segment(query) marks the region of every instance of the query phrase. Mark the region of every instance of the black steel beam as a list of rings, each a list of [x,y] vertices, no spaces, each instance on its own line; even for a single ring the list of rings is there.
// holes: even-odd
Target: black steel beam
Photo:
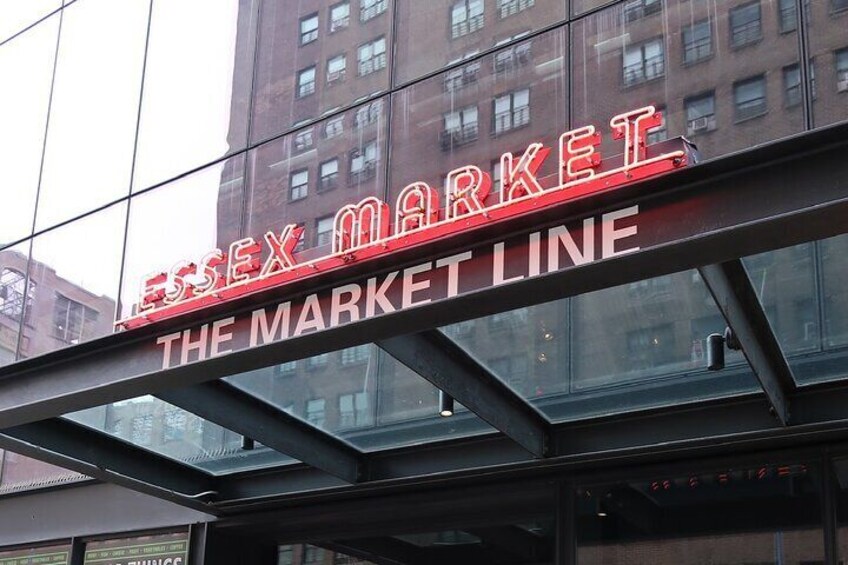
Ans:
[[[548,430],[550,425],[541,413],[441,331],[429,330],[421,333],[393,337],[376,342],[377,345],[399,361],[512,439],[536,457],[545,457],[548,452]]]
[[[359,481],[365,474],[365,456],[349,444],[224,381],[211,381],[202,384],[160,392],[156,396],[167,402],[256,441],[272,449],[295,458],[307,464],[351,483]]]
[[[509,555],[513,557],[520,563],[537,563],[550,562],[552,551],[552,544],[540,536],[514,525],[500,525],[472,528],[466,528],[462,530],[481,539],[484,547],[495,549],[502,555]]]
[[[790,423],[790,400],[797,387],[792,372],[741,260],[737,259],[698,268],[701,276],[741,347],[744,355],[754,373],[757,377],[768,399],[772,413],[785,426]]]
[[[214,507],[204,502],[215,497],[215,479],[208,474],[158,454],[141,449],[71,421],[60,418],[46,420],[5,429],[0,436],[0,447],[106,481],[169,500],[206,513],[216,513]]]

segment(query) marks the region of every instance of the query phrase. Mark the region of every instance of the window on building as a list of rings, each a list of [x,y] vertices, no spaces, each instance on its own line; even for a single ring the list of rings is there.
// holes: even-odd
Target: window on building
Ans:
[[[493,66],[496,73],[507,72],[522,66],[530,62],[532,53],[532,41],[528,41],[511,46],[494,54]]]
[[[187,428],[187,416],[185,411],[181,410],[167,410],[164,415],[164,441],[179,441],[183,439]]]
[[[692,64],[710,57],[712,54],[712,44],[711,25],[709,20],[703,20],[690,26],[683,27],[682,31],[682,35],[684,50],[684,63],[688,64]]]
[[[740,121],[763,115],[767,109],[766,98],[766,88],[764,75],[760,75],[734,83],[733,87],[735,110],[735,120]]]
[[[791,32],[797,29],[797,14],[795,0],[779,0],[779,27],[781,33]]]
[[[292,545],[281,545],[278,549],[278,558],[277,565],[294,565],[294,549]]]
[[[623,18],[624,22],[632,22],[649,15],[661,12],[662,8],[662,4],[661,0],[629,0],[623,4]]]
[[[468,320],[456,323],[441,328],[442,332],[449,337],[456,339],[467,337],[473,334],[476,325],[474,320]]]
[[[326,78],[328,85],[344,79],[346,68],[346,56],[342,54],[328,60],[327,65],[327,76]]]
[[[324,136],[327,140],[343,134],[344,129],[343,127],[344,115],[340,115],[329,119],[325,122],[324,129]]]
[[[330,7],[329,32],[331,33],[349,26],[350,18],[350,6],[349,2],[343,2]]]
[[[365,22],[385,12],[387,7],[387,0],[360,0],[360,21]]]
[[[496,97],[493,102],[493,130],[496,135],[528,124],[530,120],[530,110],[529,89],[523,89]]]
[[[667,118],[664,106],[656,106],[656,109],[662,116],[660,125],[659,125],[646,131],[646,143],[649,145],[663,141],[667,139]]]
[[[835,52],[836,77],[837,81],[837,92],[848,92],[848,48],[844,48]]]
[[[444,150],[448,150],[453,146],[460,145],[474,141],[478,138],[478,110],[476,106],[469,106],[459,110],[447,113],[443,115],[444,128],[441,135],[441,145]]]
[[[535,0],[498,0],[498,9],[499,17],[502,19],[520,12],[535,5]]]
[[[306,406],[306,420],[317,427],[323,426],[325,422],[325,399],[321,398],[308,400]]]
[[[331,244],[334,225],[334,216],[328,216],[321,218],[316,219],[316,246],[330,245]]]
[[[376,140],[374,140],[351,152],[350,161],[350,174],[352,181],[359,182],[375,177],[379,155]]]
[[[57,293],[54,304],[53,317],[53,336],[63,342],[73,344],[79,343],[89,338],[93,335],[99,315],[97,311]]]
[[[848,10],[848,0],[831,0],[830,5],[831,3],[831,12],[839,12],[843,11]]]
[[[358,364],[369,360],[370,356],[370,347],[367,343],[362,345],[348,348],[341,350],[341,363],[344,365]]]
[[[24,294],[26,282],[26,276],[21,272],[8,268],[4,268],[0,273],[0,314],[15,318],[20,317],[23,312],[24,306]],[[26,301],[28,310],[31,308],[34,291],[34,285],[31,281],[30,288]]]
[[[297,200],[305,198],[308,193],[308,169],[300,169],[302,170],[295,171],[290,174],[290,187],[289,200]]]
[[[316,40],[318,37],[318,13],[313,14],[305,17],[300,20],[300,40],[301,46]]]
[[[303,564],[317,564],[323,562],[324,552],[323,548],[318,547],[310,545],[304,545],[304,551]],[[323,399],[321,402],[323,403]],[[322,411],[323,413],[323,406]]]
[[[329,360],[329,356],[328,352],[323,354],[317,355],[307,358],[306,362],[306,366],[308,370],[313,370],[321,368],[326,367]]]
[[[354,118],[354,127],[360,129],[364,127],[378,122],[382,114],[383,104],[383,100],[376,100],[357,109]]]
[[[339,402],[339,426],[347,428],[367,425],[370,423],[369,402],[368,392],[358,392],[356,393],[340,395],[338,400]]]
[[[488,317],[488,322],[490,331],[511,331],[521,329],[527,326],[528,316],[528,308],[521,308],[515,310],[498,313]]]
[[[276,376],[290,376],[296,372],[297,365],[297,361],[288,361],[275,366],[274,368],[274,372]]]
[[[623,78],[625,86],[630,86],[656,78],[664,76],[664,50],[662,38],[657,38],[646,42],[625,47],[623,58]]]
[[[384,36],[363,45],[358,48],[358,72],[360,76],[364,76],[376,71],[383,69],[386,65],[386,42]]]
[[[700,95],[684,99],[684,105],[687,123],[687,135],[693,135],[713,130],[716,128],[715,105],[714,91]]]
[[[802,100],[801,80],[799,64],[794,64],[783,68],[783,81],[785,97],[785,106],[794,106],[800,104]]]
[[[299,98],[307,96],[315,92],[315,88],[316,70],[314,66],[298,71],[297,78],[297,97]]]
[[[136,445],[149,446],[152,444],[153,430],[153,415],[151,414],[133,416],[130,441]]]
[[[484,0],[461,0],[452,6],[451,11],[451,34],[452,38],[457,38],[476,31],[482,28],[484,23]]]
[[[759,1],[754,2],[734,8],[730,11],[731,45],[734,47],[740,47],[760,40],[762,36],[761,13],[761,8]]]
[[[313,128],[309,128],[295,134],[294,139],[294,146],[296,151],[301,152],[312,148],[314,144],[313,133]]]
[[[337,157],[323,162],[320,166],[320,176],[318,190],[323,191],[330,190],[337,187],[338,183],[339,169],[339,163]]]
[[[445,72],[444,77],[444,85],[445,91],[450,92],[456,91],[477,82],[481,65],[479,61],[475,61],[466,65]]]

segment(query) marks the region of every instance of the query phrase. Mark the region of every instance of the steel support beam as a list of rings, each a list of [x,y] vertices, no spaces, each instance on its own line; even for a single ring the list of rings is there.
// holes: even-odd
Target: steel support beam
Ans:
[[[520,445],[536,457],[545,457],[548,453],[548,430],[550,425],[543,415],[441,331],[430,330],[420,333],[394,337],[378,341],[377,345],[399,361],[473,412]]]
[[[701,276],[741,347],[745,357],[763,389],[770,405],[770,409],[784,427],[790,424],[790,398],[797,388],[790,368],[741,260],[737,259],[698,268]]]
[[[156,397],[256,441],[268,447],[342,479],[353,484],[365,476],[365,456],[349,444],[224,381],[211,381],[203,384],[160,392]]]
[[[216,495],[214,477],[161,455],[141,449],[79,424],[59,417],[5,429],[0,436],[0,447],[106,481],[169,500],[206,513],[216,513],[214,508],[204,502]]]

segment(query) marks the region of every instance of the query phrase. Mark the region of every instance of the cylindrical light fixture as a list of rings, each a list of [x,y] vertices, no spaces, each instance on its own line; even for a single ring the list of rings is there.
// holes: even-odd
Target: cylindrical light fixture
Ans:
[[[443,391],[439,390],[439,400],[440,408],[439,412],[440,416],[445,417],[451,417],[454,413],[454,401],[453,397]]]
[[[241,449],[247,451],[255,449],[255,442],[253,439],[246,436],[242,436]]]

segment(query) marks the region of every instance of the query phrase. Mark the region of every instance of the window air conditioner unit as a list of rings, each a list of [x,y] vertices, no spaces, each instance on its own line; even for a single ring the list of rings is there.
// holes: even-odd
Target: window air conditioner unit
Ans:
[[[690,130],[694,133],[700,132],[707,131],[709,127],[709,122],[708,117],[704,116],[690,121]]]

